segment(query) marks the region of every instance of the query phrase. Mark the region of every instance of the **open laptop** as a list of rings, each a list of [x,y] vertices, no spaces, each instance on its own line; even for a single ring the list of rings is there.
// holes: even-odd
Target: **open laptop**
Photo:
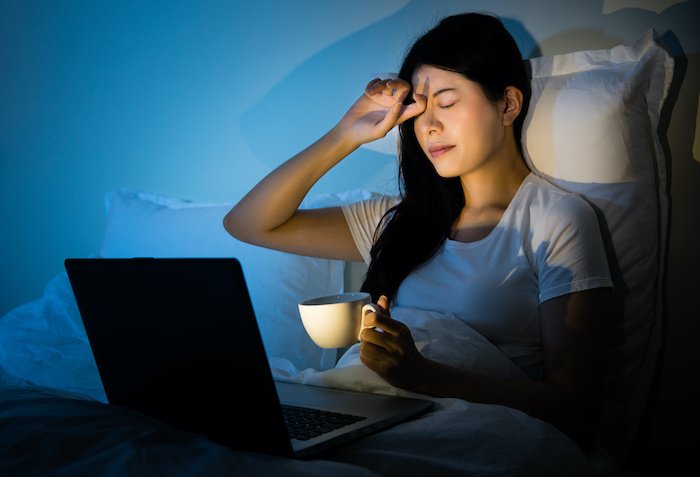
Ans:
[[[146,414],[179,429],[203,434],[215,441],[233,448],[290,457],[309,457],[334,446],[395,424],[429,408],[432,401],[338,390],[294,383],[277,382],[273,379],[240,263],[235,258],[160,258],[154,259],[68,258],[65,265],[105,391],[109,402]],[[326,412],[326,423],[293,430],[291,414],[305,414],[310,407]]]

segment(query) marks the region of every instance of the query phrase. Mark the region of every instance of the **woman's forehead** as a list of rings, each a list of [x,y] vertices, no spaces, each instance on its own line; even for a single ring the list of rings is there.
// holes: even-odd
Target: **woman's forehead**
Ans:
[[[455,72],[428,65],[422,65],[414,71],[412,79],[412,86],[414,91],[419,94],[428,95],[447,88],[453,89],[464,85],[469,81],[460,74]]]

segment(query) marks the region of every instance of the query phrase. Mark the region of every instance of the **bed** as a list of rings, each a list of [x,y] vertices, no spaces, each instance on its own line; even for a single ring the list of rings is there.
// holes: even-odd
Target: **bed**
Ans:
[[[582,194],[596,209],[606,242],[615,288],[615,307],[598,449],[587,455],[553,426],[505,406],[476,404],[456,399],[435,399],[432,411],[391,428],[368,436],[312,460],[287,459],[228,449],[195,434],[179,431],[145,416],[108,404],[65,272],[48,281],[43,295],[0,317],[0,475],[184,475],[193,476],[242,475],[478,475],[482,476],[551,475],[614,475],[623,467],[639,430],[658,359],[663,316],[661,288],[668,223],[665,147],[658,130],[673,73],[673,61],[650,30],[631,45],[530,59],[533,95],[523,133],[526,160],[533,171],[567,189]],[[295,305],[306,298],[357,289],[364,265],[285,254],[240,243],[226,234],[220,222],[232,204],[194,202],[144,191],[121,189],[106,193],[106,225],[101,246],[93,255],[107,257],[237,257],[242,263],[273,374],[278,379],[387,394],[411,394],[388,385],[360,363],[355,346],[341,352],[317,348],[305,333]],[[446,362],[503,376],[516,377],[521,372],[490,343],[468,327],[458,328],[448,317],[404,308],[394,315],[409,322],[425,353]],[[313,207],[339,204],[372,196],[372,191],[350,190],[340,193],[309,197],[302,206]]]

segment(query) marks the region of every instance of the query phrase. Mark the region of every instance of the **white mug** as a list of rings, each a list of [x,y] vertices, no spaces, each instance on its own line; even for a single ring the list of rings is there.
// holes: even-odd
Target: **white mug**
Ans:
[[[371,301],[370,293],[360,292],[349,292],[315,298],[299,303],[298,307],[302,322],[310,338],[321,348],[342,348],[350,346],[359,340],[359,335],[363,327],[363,319],[367,312],[376,312],[377,308]]]

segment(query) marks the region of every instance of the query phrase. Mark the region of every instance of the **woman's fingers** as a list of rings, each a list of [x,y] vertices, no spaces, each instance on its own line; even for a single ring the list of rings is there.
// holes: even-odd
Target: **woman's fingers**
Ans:
[[[397,124],[402,108],[401,102],[396,102],[387,110],[385,115],[377,125],[385,134]]]
[[[400,357],[406,355],[409,348],[412,344],[411,334],[407,326],[403,323],[395,320],[381,312],[372,312],[365,315],[364,325],[367,327],[361,331],[362,352],[364,355],[377,357],[381,356],[383,360],[389,359],[393,360],[392,356]],[[377,304],[381,306],[381,301]]]
[[[358,139],[362,143],[371,141],[384,136],[393,128],[405,121],[422,113],[425,109],[426,101],[424,96],[413,94],[414,101],[409,104],[403,104],[411,91],[411,84],[401,79],[385,79],[375,78],[368,82],[363,95],[350,110],[347,121],[359,132]]]
[[[373,96],[377,94],[382,92],[387,86],[386,85],[387,80],[383,80],[376,78],[369,82],[365,89],[365,93],[369,96]]]
[[[403,323],[393,319],[389,314],[389,303],[385,296],[381,296],[377,303],[380,311],[374,312],[368,312],[363,319],[364,328],[363,333],[367,330],[373,331],[376,333],[380,333],[384,332],[392,335],[397,336],[405,332],[407,328]],[[382,331],[375,330],[377,328]]]
[[[382,82],[382,80],[378,78],[373,78],[375,79],[370,80],[366,86],[365,89],[365,93],[370,94],[378,84]]]
[[[381,93],[386,96],[391,96],[398,99],[398,97],[402,101],[410,90],[410,85],[404,81],[399,79],[393,79],[389,80],[385,80],[384,88],[381,89]]]
[[[411,118],[419,115],[424,112],[427,106],[427,99],[424,95],[413,93],[414,102],[404,106],[401,110],[398,118],[397,119],[397,123],[399,124]]]
[[[364,92],[371,98],[376,99],[389,97],[395,100],[403,100],[410,90],[410,85],[406,82],[400,79],[385,79],[383,80],[376,78],[369,82]]]
[[[377,306],[378,304],[386,315],[390,315],[389,310],[389,303],[388,298],[384,295],[382,294],[379,298],[377,302]]]

